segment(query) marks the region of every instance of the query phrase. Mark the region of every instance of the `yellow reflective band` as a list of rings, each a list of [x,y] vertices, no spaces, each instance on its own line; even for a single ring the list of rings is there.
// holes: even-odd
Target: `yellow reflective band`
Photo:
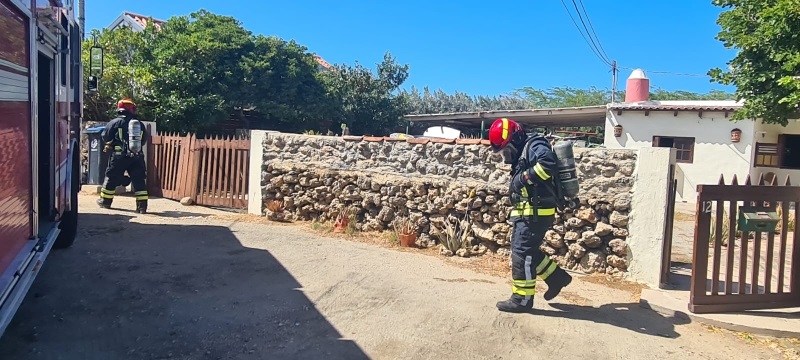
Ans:
[[[115,190],[110,190],[103,188],[101,188],[101,193],[110,194],[108,195],[113,195],[115,194]]]
[[[118,128],[118,136],[119,140],[123,141],[123,133],[122,128]]]
[[[534,208],[528,204],[522,204],[522,206],[518,206],[512,209],[510,216],[534,216]],[[555,208],[551,208],[547,209],[538,209],[536,212],[537,215],[542,216],[551,216],[555,214]]]
[[[101,199],[102,198],[109,199],[113,199],[114,197],[114,195],[113,194],[109,194],[102,192],[100,194]]]
[[[542,272],[552,261],[548,255],[545,255],[545,256],[541,262],[538,265],[536,270],[537,274],[541,274]]]
[[[136,195],[148,195],[148,191],[144,190],[145,191],[137,191],[133,194]]]
[[[529,288],[519,287],[515,285],[511,287],[513,292],[514,293],[518,295],[525,296],[531,295],[529,296],[534,296],[536,291],[535,287],[531,288]]]
[[[509,134],[508,133],[509,124],[508,123],[508,119],[506,118],[502,118],[502,123],[503,127],[502,138],[504,140],[508,139]]]
[[[140,196],[135,196],[135,199],[138,200],[148,200],[148,195],[138,195]]]
[[[545,280],[555,271],[557,267],[557,263],[553,261],[551,261],[551,263],[543,273],[539,275],[541,279]]]
[[[115,150],[117,151],[121,151],[122,149],[122,147],[120,146],[115,146]]]
[[[545,170],[541,165],[542,164],[537,163],[534,167],[534,170],[539,177],[543,180],[548,180],[550,177]]]

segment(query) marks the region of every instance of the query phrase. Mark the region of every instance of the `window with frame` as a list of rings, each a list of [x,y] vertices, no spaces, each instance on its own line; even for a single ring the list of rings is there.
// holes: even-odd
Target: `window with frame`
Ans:
[[[754,166],[759,167],[771,167],[775,168],[780,167],[780,156],[777,143],[756,143],[754,154]]]
[[[659,147],[676,148],[676,162],[681,163],[693,163],[694,147],[695,141],[695,137],[679,137],[657,136],[653,136],[653,147]]]
[[[767,167],[800,170],[800,134],[782,134],[778,136],[778,143],[756,143],[753,163],[755,167]]]

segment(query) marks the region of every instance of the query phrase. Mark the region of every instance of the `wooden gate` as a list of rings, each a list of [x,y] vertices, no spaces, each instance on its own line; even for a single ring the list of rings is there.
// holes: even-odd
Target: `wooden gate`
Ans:
[[[756,185],[752,185],[749,176],[742,186],[734,176],[731,185],[726,185],[721,177],[719,185],[698,185],[698,196],[694,243],[693,266],[689,310],[694,313],[722,312],[795,307],[800,306],[800,236],[793,226],[800,221],[800,213],[797,208],[800,197],[800,187],[791,187],[788,177],[782,186],[778,186],[776,177],[767,185],[761,177]],[[737,220],[740,215],[741,206],[760,207],[781,214],[778,221],[778,239],[775,231],[763,232],[738,231]]]
[[[197,139],[193,133],[183,136],[175,134],[159,134],[151,137],[148,159],[148,190],[152,195],[177,200],[187,197],[191,198],[199,205],[228,207],[233,208],[247,208],[250,139],[219,137],[208,139]]]
[[[195,200],[199,205],[216,206],[245,209],[248,205],[249,161],[250,140],[233,138],[215,138],[213,139],[198,139],[192,149],[196,149],[193,159],[196,168],[195,189]]]

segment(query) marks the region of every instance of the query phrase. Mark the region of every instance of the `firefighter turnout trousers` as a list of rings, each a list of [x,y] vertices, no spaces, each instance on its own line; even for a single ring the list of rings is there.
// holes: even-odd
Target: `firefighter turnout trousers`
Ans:
[[[146,187],[146,165],[143,156],[130,157],[126,156],[113,154],[110,160],[106,172],[106,179],[100,193],[100,205],[106,207],[110,207],[113,201],[116,187],[124,184],[126,170],[130,178],[130,182],[132,185],[136,201],[136,211],[141,212],[146,211],[148,199],[148,193]]]
[[[512,252],[512,280],[513,280],[511,301],[522,307],[529,308],[533,307],[533,298],[536,292],[537,277],[546,282],[548,289],[543,298],[551,301],[566,286],[571,282],[571,276],[546,254],[540,250],[545,234],[553,224],[555,216],[544,209],[539,209],[537,216],[520,216],[512,218],[513,227],[511,240]]]

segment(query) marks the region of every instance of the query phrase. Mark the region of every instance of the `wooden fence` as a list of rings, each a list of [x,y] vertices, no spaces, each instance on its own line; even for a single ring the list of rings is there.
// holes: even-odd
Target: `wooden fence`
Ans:
[[[173,134],[158,134],[151,137],[148,159],[148,190],[152,195],[178,200],[190,196],[198,205],[215,206],[243,209],[247,207],[250,139],[228,137],[216,137],[205,139],[198,139],[193,133],[184,136]]]
[[[800,187],[791,186],[788,177],[783,185],[778,185],[776,177],[767,185],[762,177],[754,186],[748,177],[742,186],[734,176],[731,185],[726,185],[722,177],[718,185],[699,185],[695,229],[693,265],[689,309],[692,313],[705,313],[784,308],[800,306],[800,234],[789,226],[800,222],[800,211],[797,211],[800,200]],[[760,232],[745,228],[740,229],[737,225],[742,210],[763,214],[772,212],[780,214],[776,230]]]

